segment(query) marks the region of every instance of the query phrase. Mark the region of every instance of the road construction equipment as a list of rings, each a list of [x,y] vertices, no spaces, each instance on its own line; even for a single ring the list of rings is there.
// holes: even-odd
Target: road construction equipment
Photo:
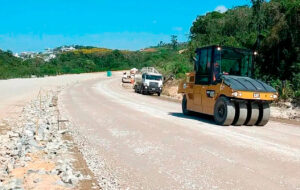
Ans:
[[[138,69],[134,68],[133,67],[130,71],[130,75],[135,75],[138,71]]]
[[[132,83],[133,85],[134,81],[135,75],[138,71],[138,69],[134,68],[132,68],[129,72],[129,74],[126,72],[123,73],[122,82],[123,83]]]
[[[136,93],[146,94],[150,94],[151,95],[155,93],[159,96],[161,94],[163,86],[163,77],[155,68],[151,67],[145,67],[135,74],[135,76],[134,89]]]
[[[128,75],[127,72],[124,72],[122,78],[122,83],[131,83],[132,78],[131,75]]]
[[[198,112],[214,116],[214,119],[217,124],[226,126],[231,125],[263,126],[268,123],[270,115],[270,103],[278,98],[278,94],[274,88],[259,80],[251,79],[254,69],[253,62],[254,56],[258,53],[245,49],[229,47],[210,46],[197,49],[194,67],[194,72],[186,74],[186,78],[179,84],[178,93],[183,93],[182,108],[183,113],[187,115],[193,112]]]

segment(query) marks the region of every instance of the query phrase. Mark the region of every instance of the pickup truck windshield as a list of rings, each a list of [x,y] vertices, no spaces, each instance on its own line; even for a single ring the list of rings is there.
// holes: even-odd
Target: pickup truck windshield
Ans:
[[[162,80],[162,76],[150,75],[146,75],[146,79],[151,80],[157,80],[158,81]]]

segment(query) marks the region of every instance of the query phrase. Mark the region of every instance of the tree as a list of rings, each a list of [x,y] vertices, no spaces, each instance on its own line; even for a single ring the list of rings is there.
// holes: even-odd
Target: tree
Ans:
[[[171,41],[172,47],[175,51],[177,49],[178,43],[177,36],[175,35],[171,35]]]
[[[158,45],[158,47],[162,47],[164,44],[163,40],[162,42],[161,40]]]
[[[257,49],[260,47],[260,44],[262,36],[261,32],[262,32],[264,18],[263,20],[262,4],[266,1],[264,0],[251,0],[253,7],[252,6],[253,15],[252,13],[253,21],[253,25],[256,30],[256,32],[257,38],[256,43],[254,48]]]
[[[13,55],[13,52],[10,50],[5,51],[8,53],[6,54]]]

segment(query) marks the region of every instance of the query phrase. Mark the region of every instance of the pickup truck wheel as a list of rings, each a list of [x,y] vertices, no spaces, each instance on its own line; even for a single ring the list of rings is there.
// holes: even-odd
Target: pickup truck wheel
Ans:
[[[158,96],[162,95],[160,94],[162,93],[157,93]]]
[[[184,115],[190,115],[191,113],[187,108],[187,100],[186,95],[184,95],[182,101],[182,111]]]
[[[219,125],[227,126],[232,124],[234,120],[235,116],[235,112],[236,112],[234,103],[230,102],[230,101],[228,98],[224,97],[219,97],[216,103],[215,102],[214,113],[214,118],[215,122]]]

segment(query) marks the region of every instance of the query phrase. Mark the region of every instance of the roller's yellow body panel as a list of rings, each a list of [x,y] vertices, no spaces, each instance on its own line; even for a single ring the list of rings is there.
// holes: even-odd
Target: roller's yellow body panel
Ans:
[[[208,85],[195,85],[195,72],[187,74],[185,79],[179,84],[178,93],[186,94],[187,100],[187,108],[188,110],[202,113],[212,115],[214,114],[214,107],[217,100],[220,96],[225,96],[229,98],[244,100],[248,100],[253,101],[253,100],[260,101],[274,101],[273,95],[278,93],[270,92],[262,92],[240,91],[236,91],[231,88],[227,85],[222,82],[220,83]],[[211,91],[215,92],[212,94],[206,94]],[[234,94],[238,96],[234,96]]]

